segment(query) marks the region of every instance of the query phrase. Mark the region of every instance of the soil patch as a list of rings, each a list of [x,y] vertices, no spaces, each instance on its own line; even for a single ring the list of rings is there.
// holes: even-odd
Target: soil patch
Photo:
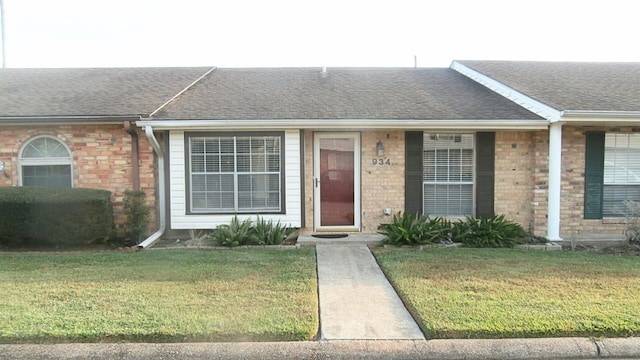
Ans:
[[[598,254],[621,255],[640,256],[640,245],[632,244],[628,244],[612,246],[603,246],[587,245],[583,245],[578,244],[573,249],[571,245],[563,245],[563,251],[579,251]]]

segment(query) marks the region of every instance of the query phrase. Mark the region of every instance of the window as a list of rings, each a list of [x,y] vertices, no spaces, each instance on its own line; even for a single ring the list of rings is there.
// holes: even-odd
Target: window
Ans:
[[[605,217],[623,217],[626,210],[624,200],[640,200],[640,134],[634,133],[605,133],[604,167],[603,178],[603,191],[602,214]]]
[[[423,212],[428,215],[439,216],[458,216],[473,215],[474,162],[474,143],[472,134],[433,134],[425,133],[423,139]]]
[[[188,135],[189,195],[190,211],[194,213],[274,212],[280,212],[282,208],[282,180],[283,182],[281,135],[213,136],[194,135]]]
[[[71,168],[72,160],[69,149],[59,140],[53,137],[47,136],[41,136],[30,140],[23,148],[19,158],[21,173],[21,186],[55,187],[60,188],[72,187],[72,173]]]

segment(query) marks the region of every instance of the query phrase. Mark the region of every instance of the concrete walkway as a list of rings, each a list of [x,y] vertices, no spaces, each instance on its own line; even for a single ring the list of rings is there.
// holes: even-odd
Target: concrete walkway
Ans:
[[[320,334],[322,340],[424,340],[423,334],[386,278],[366,244],[316,244],[317,258],[320,318]]]

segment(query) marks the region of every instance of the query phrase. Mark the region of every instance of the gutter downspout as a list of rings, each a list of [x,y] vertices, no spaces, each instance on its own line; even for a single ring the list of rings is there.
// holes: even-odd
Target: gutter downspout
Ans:
[[[143,249],[151,245],[163,235],[166,229],[166,214],[165,183],[165,173],[164,156],[161,147],[153,133],[153,130],[151,126],[145,126],[144,130],[147,137],[152,146],[155,153],[156,153],[158,166],[158,190],[157,188],[159,207],[159,227],[157,231],[138,244],[138,248]]]
[[[138,135],[136,129],[132,125],[130,121],[124,121],[124,130],[131,136],[132,140],[131,147],[132,175],[133,191],[140,191],[140,182],[139,159],[139,148]]]

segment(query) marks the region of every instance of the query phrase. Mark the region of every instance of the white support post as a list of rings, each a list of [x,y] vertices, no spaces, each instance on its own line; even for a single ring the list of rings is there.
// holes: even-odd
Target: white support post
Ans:
[[[561,192],[562,164],[562,122],[555,122],[550,125],[549,134],[549,158],[548,162],[549,166],[548,179],[548,198],[547,239],[550,241],[562,241],[560,234],[560,214]]]

